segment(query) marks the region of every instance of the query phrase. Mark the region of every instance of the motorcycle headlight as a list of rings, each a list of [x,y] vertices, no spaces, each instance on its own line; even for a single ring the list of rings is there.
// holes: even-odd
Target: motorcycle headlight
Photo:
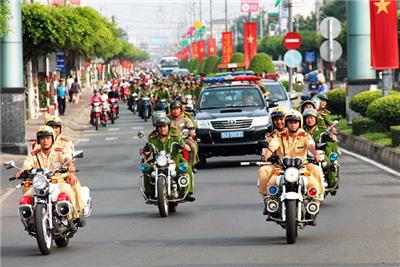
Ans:
[[[284,173],[285,178],[288,182],[293,183],[297,182],[299,178],[299,174],[300,174],[298,169],[293,167],[290,167],[286,169]]]
[[[211,127],[211,125],[209,121],[205,120],[198,120],[197,123],[197,128],[200,129],[210,129]]]
[[[185,172],[188,168],[188,164],[185,162],[181,162],[180,164],[179,162],[178,168],[181,172]]]
[[[252,124],[253,127],[260,126],[267,126],[269,122],[269,117],[267,116],[263,116],[261,117],[257,117],[253,119]]]
[[[331,152],[333,153],[330,153],[329,157],[331,161],[336,161],[338,156],[335,152]]]
[[[42,174],[38,174],[36,175],[35,175],[32,182],[33,188],[38,189],[43,189],[47,187],[48,186],[48,182],[47,177]]]
[[[163,167],[167,166],[168,162],[167,157],[164,155],[159,155],[157,158],[156,164],[161,167]]]

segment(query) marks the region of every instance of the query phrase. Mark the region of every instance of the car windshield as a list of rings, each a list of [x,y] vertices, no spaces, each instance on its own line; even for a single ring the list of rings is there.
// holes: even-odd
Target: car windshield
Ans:
[[[199,102],[199,109],[205,109],[234,108],[251,107],[264,107],[264,103],[260,91],[256,88],[223,88],[219,89],[218,88],[210,90],[205,90]]]
[[[282,85],[278,83],[276,84],[268,84],[264,83],[265,87],[267,88],[270,93],[268,99],[275,101],[284,101],[288,99],[286,94],[285,89]]]
[[[178,67],[178,60],[176,59],[162,59],[160,62],[161,66],[165,68],[166,67]]]

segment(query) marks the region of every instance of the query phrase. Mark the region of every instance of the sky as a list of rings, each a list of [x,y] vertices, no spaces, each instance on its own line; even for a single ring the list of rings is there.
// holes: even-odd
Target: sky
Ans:
[[[104,16],[110,19],[112,15],[115,15],[117,24],[126,31],[128,32],[129,40],[136,45],[138,45],[143,42],[155,42],[156,38],[163,40],[167,37],[172,42],[176,41],[184,32],[187,27],[193,22],[193,9],[194,11],[196,20],[200,19],[200,1],[201,3],[201,14],[202,20],[209,29],[210,13],[210,0],[82,0],[81,6],[89,6],[97,10]],[[225,0],[212,0],[212,6],[213,20],[220,20],[221,24],[214,24],[214,31],[224,31],[224,14]],[[315,0],[293,0],[294,4],[294,13],[302,12],[303,13],[312,10]],[[240,15],[240,0],[227,0],[228,6],[228,20],[233,19]],[[277,11],[274,6],[276,0],[259,0],[261,6],[269,12]]]

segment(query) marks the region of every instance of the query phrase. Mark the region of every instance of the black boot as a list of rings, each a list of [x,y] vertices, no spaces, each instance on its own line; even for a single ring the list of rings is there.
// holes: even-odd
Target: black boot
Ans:
[[[196,200],[197,199],[192,196],[194,194],[192,193],[188,193],[185,198],[186,201],[192,202]]]
[[[78,227],[85,227],[86,223],[85,219],[80,217],[76,219],[75,222]]]

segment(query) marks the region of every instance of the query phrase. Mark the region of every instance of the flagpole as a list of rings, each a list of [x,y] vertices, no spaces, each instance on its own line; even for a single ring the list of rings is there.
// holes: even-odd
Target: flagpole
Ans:
[[[212,0],[210,0],[210,31],[211,35],[210,33],[211,38],[213,38],[213,24],[212,11],[213,7],[212,4]]]
[[[228,9],[227,4],[227,0],[225,0],[225,32],[229,31],[228,30],[228,24],[227,17],[228,15],[227,12],[228,14],[227,7]]]

